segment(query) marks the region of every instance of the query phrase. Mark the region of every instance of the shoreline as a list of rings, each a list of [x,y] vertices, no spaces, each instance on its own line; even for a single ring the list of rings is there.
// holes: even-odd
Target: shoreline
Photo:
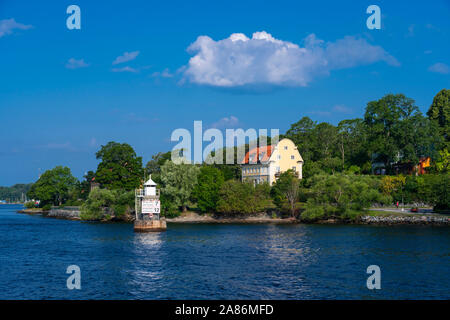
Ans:
[[[364,215],[355,221],[343,220],[331,218],[322,220],[312,221],[307,221],[295,218],[273,218],[267,214],[263,214],[248,216],[240,216],[232,217],[228,216],[222,217],[215,216],[211,214],[205,214],[201,215],[194,212],[187,212],[178,217],[172,218],[166,218],[167,223],[182,224],[275,224],[279,225],[300,224],[314,224],[325,225],[329,224],[356,225],[382,225],[387,226],[392,225],[422,225],[445,226],[450,226],[450,216],[443,215],[423,214],[403,214],[384,212],[377,215]],[[31,215],[38,214],[44,217],[67,220],[82,221],[75,207],[69,208],[55,208],[49,211],[38,209],[26,209],[18,210],[17,212]],[[114,221],[108,221],[108,223],[114,223]]]

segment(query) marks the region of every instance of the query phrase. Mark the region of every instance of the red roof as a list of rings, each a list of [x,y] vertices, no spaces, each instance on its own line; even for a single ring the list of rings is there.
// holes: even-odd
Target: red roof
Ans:
[[[269,160],[274,148],[270,145],[269,146],[259,147],[254,148],[248,152],[246,154],[244,158],[241,163],[242,164],[254,163],[261,162],[265,162]]]

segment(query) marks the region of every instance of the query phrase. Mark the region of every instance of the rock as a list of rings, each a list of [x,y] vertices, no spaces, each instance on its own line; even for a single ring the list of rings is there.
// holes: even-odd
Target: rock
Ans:
[[[65,207],[61,208],[57,207],[52,207],[48,214],[45,216],[50,217],[63,219],[74,220],[80,220],[80,211],[79,207]]]

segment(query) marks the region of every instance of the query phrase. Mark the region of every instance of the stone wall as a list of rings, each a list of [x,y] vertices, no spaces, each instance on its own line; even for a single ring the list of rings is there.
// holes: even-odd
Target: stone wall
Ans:
[[[52,207],[48,214],[45,216],[50,217],[63,219],[76,220],[80,220],[80,208],[78,207],[71,207],[67,206],[62,208],[58,207]]]
[[[445,225],[450,225],[450,217],[442,216],[426,215],[413,215],[409,216],[363,216],[361,219],[362,222],[368,224],[385,224],[389,225],[396,224],[422,224]]]

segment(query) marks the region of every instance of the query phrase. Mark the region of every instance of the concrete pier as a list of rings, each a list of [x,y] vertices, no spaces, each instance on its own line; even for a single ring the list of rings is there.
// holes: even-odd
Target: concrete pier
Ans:
[[[134,231],[137,232],[159,232],[166,231],[167,227],[165,218],[162,218],[158,220],[135,220],[134,225]]]

